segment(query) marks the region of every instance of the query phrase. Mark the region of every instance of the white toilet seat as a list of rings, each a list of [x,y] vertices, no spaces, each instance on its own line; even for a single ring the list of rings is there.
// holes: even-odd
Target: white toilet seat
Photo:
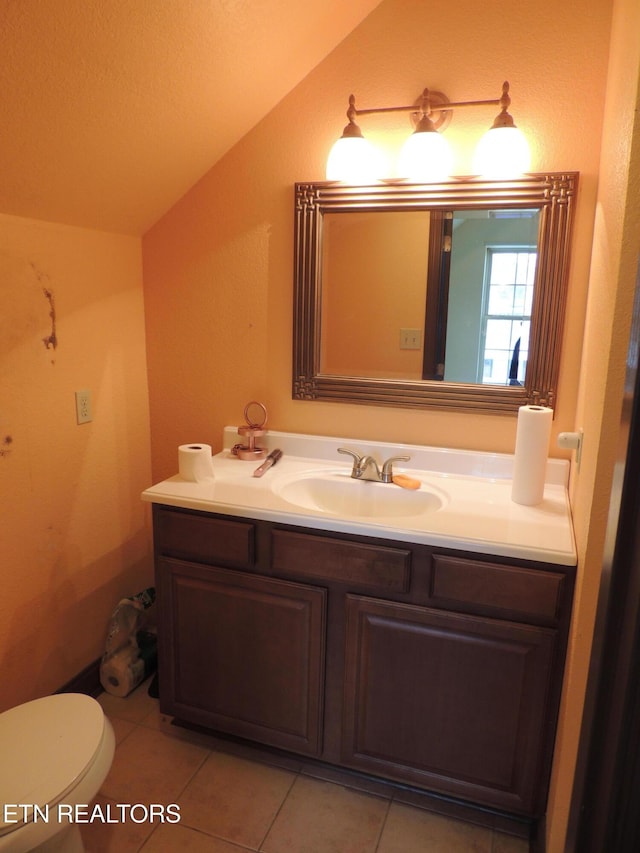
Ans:
[[[5,807],[0,813],[0,851],[14,850],[14,839],[26,851],[65,827],[58,822],[58,805],[91,804],[111,766],[115,745],[113,730],[97,701],[83,694],[57,694],[32,701],[0,714],[0,754],[3,760],[0,769],[0,802]],[[7,810],[6,805],[36,805],[49,819],[45,821],[28,813],[24,822],[25,809]]]

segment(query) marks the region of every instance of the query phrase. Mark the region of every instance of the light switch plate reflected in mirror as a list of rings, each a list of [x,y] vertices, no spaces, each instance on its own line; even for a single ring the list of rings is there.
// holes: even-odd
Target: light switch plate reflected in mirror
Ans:
[[[420,350],[422,346],[422,329],[400,329],[400,349],[409,350]]]

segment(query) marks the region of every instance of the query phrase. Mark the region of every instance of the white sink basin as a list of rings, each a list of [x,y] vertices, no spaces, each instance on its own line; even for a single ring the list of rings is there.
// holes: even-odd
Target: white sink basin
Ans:
[[[419,516],[437,511],[445,503],[446,498],[437,494],[422,483],[419,489],[410,490],[391,484],[357,480],[344,473],[315,472],[274,482],[273,491],[284,500],[299,507],[342,516],[401,518]]]

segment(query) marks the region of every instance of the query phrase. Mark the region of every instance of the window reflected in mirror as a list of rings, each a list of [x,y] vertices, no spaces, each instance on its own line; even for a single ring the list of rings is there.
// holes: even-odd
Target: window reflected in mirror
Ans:
[[[489,384],[523,385],[526,374],[537,249],[533,246],[516,248],[487,248],[486,273],[483,301],[480,357],[477,381]]]

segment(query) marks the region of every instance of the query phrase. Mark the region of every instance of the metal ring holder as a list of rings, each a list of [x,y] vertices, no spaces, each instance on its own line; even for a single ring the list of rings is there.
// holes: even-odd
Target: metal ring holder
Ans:
[[[246,425],[238,428],[238,434],[247,440],[247,444],[236,444],[232,449],[233,454],[238,456],[241,460],[256,460],[264,458],[267,453],[267,448],[259,447],[255,445],[255,439],[266,432],[265,426],[267,421],[267,410],[263,403],[256,401],[251,401],[244,407],[244,416]]]

